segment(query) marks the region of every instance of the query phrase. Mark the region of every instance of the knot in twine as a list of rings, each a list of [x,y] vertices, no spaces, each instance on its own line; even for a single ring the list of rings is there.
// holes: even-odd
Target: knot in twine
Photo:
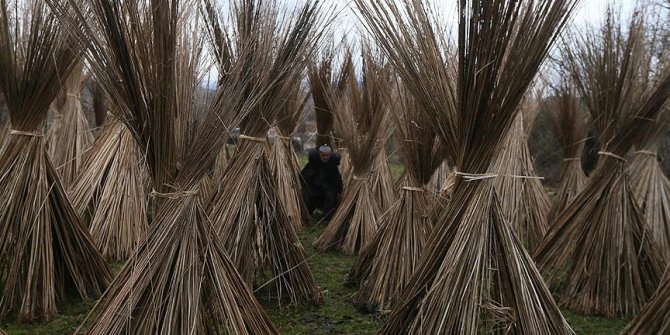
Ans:
[[[82,97],[78,94],[68,93],[65,95],[68,97],[77,98],[75,99],[79,99]]]
[[[256,137],[244,135],[239,135],[239,139],[242,140],[247,140],[261,143],[265,143],[267,142],[265,138]]]
[[[467,182],[482,180],[491,179],[495,178],[499,175],[495,174],[479,174],[465,173],[457,171],[454,171],[454,175],[458,176],[462,178]]]
[[[292,141],[292,138],[290,137],[278,135],[276,135],[276,137],[282,140],[291,141]]]
[[[362,178],[364,177],[359,177],[354,175],[353,178],[353,180],[361,181],[366,182],[368,181],[368,178],[366,177]]]
[[[476,174],[466,173],[455,171],[454,174],[463,178],[467,182],[491,179],[499,177],[503,177],[519,179],[533,179],[544,180],[544,177],[534,176],[512,175],[487,174]]]
[[[41,133],[27,132],[18,130],[10,129],[9,134],[13,135],[22,136],[38,137],[42,137],[45,135]]]
[[[174,200],[181,198],[193,196],[197,195],[199,192],[198,190],[186,191],[179,191],[166,193],[162,193],[155,190],[152,190],[150,196],[155,197],[166,198]]]
[[[602,151],[598,152],[598,156],[599,155],[611,157],[623,162],[627,162],[627,160],[621,156],[618,155],[613,153],[604,151]]]

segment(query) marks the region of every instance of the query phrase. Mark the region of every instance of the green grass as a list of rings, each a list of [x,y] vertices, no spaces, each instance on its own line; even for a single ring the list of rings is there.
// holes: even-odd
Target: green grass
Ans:
[[[33,334],[37,335],[66,334],[72,334],[85,319],[91,309],[92,309],[96,301],[89,301],[85,302],[77,301],[67,301],[59,307],[59,314],[52,322],[41,324],[37,323],[33,324],[4,323],[1,328],[8,334],[24,335]]]
[[[344,256],[336,252],[322,253],[316,252],[312,245],[324,228],[324,224],[319,224],[312,227],[307,228],[301,234],[301,240],[307,252],[308,262],[317,282],[320,286],[324,295],[324,305],[319,308],[301,307],[287,307],[281,308],[274,306],[268,306],[264,303],[267,311],[273,322],[282,334],[375,334],[379,327],[379,322],[372,315],[360,313],[350,305],[351,296],[355,293],[355,289],[346,287],[342,284],[355,258]]]
[[[563,310],[562,312],[567,321],[572,327],[576,334],[594,334],[592,335],[620,334],[627,324],[626,320],[608,318],[596,316],[585,316],[577,314],[567,310]]]

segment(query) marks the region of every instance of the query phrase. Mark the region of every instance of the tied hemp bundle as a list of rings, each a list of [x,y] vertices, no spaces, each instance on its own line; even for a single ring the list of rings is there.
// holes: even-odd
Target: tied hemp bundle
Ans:
[[[294,21],[282,21],[274,0],[241,7],[237,9],[240,24],[244,23],[238,37],[240,43],[255,51],[246,56],[244,67],[253,77],[242,89],[243,94],[255,94],[260,86],[265,89],[239,124],[241,135],[237,148],[226,169],[219,189],[210,206],[210,217],[221,237],[224,246],[245,282],[251,287],[258,283],[258,289],[275,287],[269,294],[275,296],[279,304],[283,303],[282,298],[287,297],[292,304],[308,303],[318,305],[322,302],[321,292],[306,261],[305,251],[294,228],[301,225],[299,216],[290,217],[281,201],[277,190],[278,184],[272,172],[269,154],[270,148],[265,137],[285,101],[302,77],[306,62],[313,52],[323,18],[318,2],[300,7]],[[216,12],[211,11],[209,17],[212,26],[219,26]]]
[[[69,190],[80,172],[84,153],[94,143],[94,138],[83,110],[80,94],[82,85],[86,82],[87,77],[83,75],[83,62],[80,61],[65,82],[63,90],[56,102],[56,115],[47,137],[51,158],[58,171],[64,186]]]
[[[88,224],[94,243],[106,259],[114,261],[125,261],[141,241],[147,228],[146,203],[150,181],[143,155],[130,130],[111,113],[98,133],[98,137],[90,148],[84,155],[79,175],[69,193],[73,204],[78,213],[89,220]]]
[[[626,169],[626,154],[648,126],[663,115],[663,106],[670,95],[670,63],[658,63],[656,72],[646,71],[655,60],[650,50],[655,50],[654,44],[655,38],[648,33],[645,12],[637,12],[631,16],[626,34],[613,10],[608,10],[607,18],[600,28],[574,34],[570,44],[563,48],[566,65],[585,104],[591,114],[602,147],[597,168],[591,175],[584,189],[566,209],[558,215],[544,239],[534,253],[537,264],[551,285],[562,284],[556,288],[562,306],[587,314],[593,313],[613,317],[632,317],[642,308],[657,288],[666,265],[655,243],[633,191]]]
[[[529,255],[503,214],[499,197],[494,188],[495,174],[490,174],[490,168],[504,136],[514,121],[524,96],[547,54],[549,49],[577,1],[459,1],[458,48],[452,51],[427,6],[418,0],[407,2],[403,7],[390,0],[382,1],[357,0],[356,3],[375,38],[384,48],[400,77],[427,114],[455,162],[458,179],[445,212],[439,217],[414,274],[403,290],[393,311],[380,333],[385,334],[441,333],[476,334],[483,332],[525,334],[568,334],[572,332],[560,312]],[[449,59],[455,52],[457,64],[450,65]],[[456,75],[452,85],[447,78],[455,71]]]
[[[336,54],[332,46],[324,49],[321,54],[319,60],[310,62],[307,68],[307,76],[314,107],[317,127],[317,134],[316,147],[326,144],[332,147],[336,144],[331,139],[333,135],[335,121],[333,113],[333,106],[330,105],[329,95],[336,94],[342,94],[346,89],[348,81],[348,76],[352,74],[351,68],[353,66],[351,53],[348,50],[342,58],[342,62],[338,70],[334,68],[335,58]]]
[[[539,244],[548,228],[546,215],[549,210],[549,202],[540,178],[535,175],[532,159],[528,145],[527,138],[530,127],[525,125],[527,119],[533,119],[531,114],[535,114],[539,111],[538,103],[541,98],[541,93],[537,92],[527,97],[522,109],[518,114],[503,141],[501,149],[493,164],[493,169],[498,175],[495,181],[496,192],[500,195],[503,212],[527,250],[531,250]]]
[[[333,64],[334,64],[336,55],[332,47],[328,47],[323,51],[319,61],[309,63],[307,71],[307,77],[309,82],[314,108],[317,126],[317,132],[316,149],[325,143],[336,149],[341,158],[339,168],[343,181],[348,180],[350,166],[348,150],[344,147],[339,147],[342,141],[342,138],[335,138],[336,133],[334,112],[335,106],[331,105],[333,101],[329,96],[335,96],[340,97],[345,94],[348,84],[348,76],[356,74],[353,71],[353,59],[350,50],[346,49],[339,68],[334,69]]]
[[[554,222],[556,218],[576,197],[581,191],[586,183],[587,178],[581,166],[581,156],[587,134],[587,122],[586,113],[581,106],[573,84],[565,80],[554,89],[554,96],[546,105],[550,122],[563,154],[563,160],[559,184],[556,192],[557,196],[552,205],[547,219],[549,223]]]
[[[665,110],[663,120],[659,120],[647,125],[643,136],[636,145],[637,150],[634,159],[629,168],[629,172],[634,190],[635,197],[638,201],[652,235],[665,260],[670,260],[670,181],[665,175],[658,157],[658,149],[667,127],[669,112]]]
[[[271,146],[270,159],[272,173],[277,181],[277,189],[280,203],[284,204],[289,220],[295,225],[294,230],[299,231],[310,222],[310,217],[302,195],[301,170],[292,137],[303,118],[306,105],[308,101],[309,95],[302,93],[301,82],[296,80],[289,92],[289,96],[284,101],[284,107],[279,109],[277,117],[277,123],[274,140]]]
[[[57,303],[62,301],[72,287],[82,299],[99,298],[111,280],[109,267],[93,244],[90,235],[69,201],[64,187],[47,151],[45,136],[41,133],[50,105],[61,89],[60,78],[68,78],[80,57],[72,48],[60,24],[43,1],[25,1],[20,5],[11,1],[3,1],[0,6],[0,89],[4,95],[12,126],[0,158],[0,226],[0,257],[3,261],[2,277],[3,289],[0,305],[0,316],[4,318],[11,315],[21,321],[50,321],[57,312]]]
[[[405,89],[400,87],[394,100],[393,119],[400,148],[399,153],[406,168],[400,189],[400,197],[380,218],[378,222],[379,228],[371,241],[361,251],[349,274],[348,282],[359,286],[359,290],[353,297],[354,304],[365,311],[373,312],[391,309],[395,299],[413,274],[433,225],[433,210],[439,200],[438,191],[432,189],[430,183],[432,175],[442,163],[444,156],[434,153],[439,146],[435,132],[425,114]]]
[[[338,134],[346,141],[352,167],[351,174],[347,177],[341,201],[329,224],[315,243],[316,250],[322,251],[338,249],[347,255],[353,255],[366,245],[373,237],[377,229],[377,221],[382,213],[381,205],[372,188],[376,178],[375,163],[379,163],[379,153],[384,150],[384,145],[389,134],[389,107],[388,95],[390,75],[390,67],[382,65],[380,60],[376,59],[369,48],[363,48],[362,84],[359,84],[354,73],[348,74],[348,85],[346,94],[342,95],[330,94],[328,98],[335,111],[336,124],[338,124]]]
[[[257,75],[273,77],[254,82],[248,72],[258,50],[254,41],[268,32],[252,22],[259,20],[270,27],[280,23],[267,15],[275,10],[271,3],[248,0],[236,2],[232,5],[233,21],[230,26],[207,30],[218,65],[226,63],[229,71],[221,71],[215,100],[205,110],[201,124],[191,131],[177,120],[187,120],[194,112],[193,90],[202,86],[197,71],[202,58],[199,20],[201,13],[213,27],[211,2],[204,0],[200,11],[192,11],[193,1],[154,1],[144,2],[100,0],[91,1],[89,9],[72,0],[54,0],[50,2],[82,49],[87,51],[87,57],[95,76],[118,108],[113,109],[128,127],[146,156],[153,183],[156,208],[154,219],[145,237],[91,314],[86,332],[91,334],[148,333],[177,334],[194,333],[277,334],[276,330],[229,258],[207,211],[208,202],[198,194],[201,180],[209,173],[228,133],[262,102],[266,92],[275,88],[276,73],[290,72],[295,57],[299,59],[302,43],[309,43],[319,4],[307,5],[296,16],[286,15],[287,49],[278,50],[286,63],[271,72],[264,68]],[[189,156],[179,159],[179,153],[187,151]],[[179,138],[190,133],[193,139]],[[181,150],[186,144],[191,150]]]

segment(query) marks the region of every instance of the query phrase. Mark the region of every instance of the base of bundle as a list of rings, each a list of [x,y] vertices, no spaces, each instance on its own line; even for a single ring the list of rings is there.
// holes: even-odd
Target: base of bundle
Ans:
[[[345,254],[350,256],[355,254],[371,240],[377,230],[377,222],[381,211],[374,198],[371,191],[368,179],[364,178],[352,177],[347,184],[343,198],[333,217],[324,231],[314,244],[315,248],[320,252],[332,250],[338,250]]]
[[[80,175],[69,192],[74,206],[83,217],[89,218],[89,229],[96,246],[107,260],[120,261],[127,259],[143,238],[147,228],[146,199],[149,187],[148,169],[143,163],[141,152],[127,126],[109,116],[106,124],[100,131],[99,136],[85,156],[80,171]]]
[[[87,334],[210,334],[228,333],[235,334],[279,334],[227,256],[205,212],[196,192],[184,193],[171,199],[166,198],[146,237],[126,264],[103,297],[95,307],[87,330]]]
[[[272,170],[278,185],[277,189],[280,201],[284,206],[291,222],[295,224],[294,228],[297,232],[304,226],[308,225],[310,221],[310,216],[306,205],[302,195],[302,186],[300,180],[301,176],[296,154],[292,144],[292,140],[284,140],[283,138],[277,137],[271,147],[270,159]]]
[[[28,133],[8,135],[5,150],[0,157],[0,222],[4,228],[0,232],[0,257],[7,263],[2,275],[3,289],[0,310],[1,317],[12,316],[23,322],[49,321],[56,315],[58,302],[64,299],[70,287],[83,299],[93,299],[102,295],[112,277],[109,267],[94,245],[88,232],[70,203],[58,175],[47,154],[44,137]]]
[[[552,225],[555,221],[560,213],[568,207],[573,200],[577,197],[584,187],[587,181],[587,177],[581,167],[581,160],[576,159],[565,162],[562,172],[561,181],[556,191],[556,199],[554,200],[547,217],[548,224]]]
[[[372,241],[362,249],[358,258],[352,267],[347,280],[350,285],[358,286],[359,290],[353,297],[353,304],[362,311],[372,313],[390,310],[398,296],[409,280],[416,268],[432,227],[433,220],[430,215],[436,199],[430,191],[417,188],[401,189],[401,198],[379,220],[379,228]]]
[[[639,334],[670,334],[670,270],[667,270],[664,279],[656,292],[651,298],[647,304],[633,320],[629,324],[626,328],[623,333],[632,335]]]
[[[655,241],[665,260],[670,262],[670,181],[665,175],[656,155],[646,151],[641,151],[637,155],[629,170],[631,174],[631,183],[634,188],[635,197],[640,205]]]
[[[647,225],[634,197],[625,170],[625,162],[608,156],[602,156],[600,164],[581,193],[559,217],[535,252],[536,263],[552,287],[556,287],[561,306],[585,314],[595,314],[611,317],[631,317],[638,313],[655,291],[665,268],[665,263],[650,234]]]
[[[554,301],[529,255],[524,248],[511,227],[504,219],[500,202],[491,181],[484,180],[457,185],[453,199],[459,204],[449,206],[448,215],[442,216],[449,221],[437,223],[415,273],[403,291],[389,319],[379,334],[475,334],[484,333],[529,334],[573,334]]]
[[[220,186],[219,192],[214,198],[210,217],[222,238],[225,248],[242,277],[251,289],[255,285],[276,287],[273,293],[280,304],[286,296],[291,304],[306,304],[319,305],[323,302],[321,292],[306,261],[306,254],[292,223],[278,196],[276,181],[270,169],[270,164],[267,157],[266,144],[243,142],[238,147],[238,151],[230,162]]]

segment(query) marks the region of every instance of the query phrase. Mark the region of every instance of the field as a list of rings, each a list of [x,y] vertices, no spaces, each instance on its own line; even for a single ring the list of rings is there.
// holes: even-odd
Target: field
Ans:
[[[310,266],[323,292],[325,303],[319,309],[301,306],[290,306],[278,307],[275,301],[267,301],[261,294],[257,295],[272,320],[282,334],[375,334],[379,328],[384,316],[364,314],[357,311],[350,303],[350,296],[356,292],[354,288],[346,287],[342,284],[355,258],[344,256],[336,252],[317,253],[311,245],[322,232],[326,223],[321,221],[316,217],[313,225],[304,229],[301,233],[301,239],[307,253]],[[48,324],[3,324],[1,328],[10,334],[72,334],[83,321],[95,302],[88,302],[67,302],[56,319]],[[627,325],[624,320],[612,319],[590,316],[583,316],[563,310],[565,316],[577,334],[617,334]],[[402,165],[391,163],[391,169],[396,179],[402,172]],[[306,155],[299,155],[301,165],[306,164]],[[120,270],[121,264],[112,264],[116,271]]]

